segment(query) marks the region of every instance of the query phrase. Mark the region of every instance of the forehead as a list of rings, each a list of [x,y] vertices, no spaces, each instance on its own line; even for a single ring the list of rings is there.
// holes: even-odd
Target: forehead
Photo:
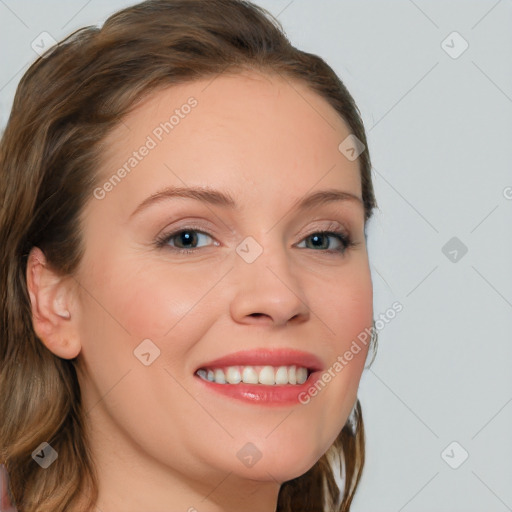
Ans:
[[[104,181],[124,165],[127,175],[117,189],[122,186],[126,208],[145,196],[166,185],[212,185],[242,194],[248,190],[248,184],[253,197],[263,196],[271,189],[299,196],[312,188],[339,186],[360,196],[361,191],[358,161],[349,161],[338,149],[339,144],[351,133],[349,127],[326,100],[302,83],[280,75],[247,71],[242,73],[225,74],[178,85],[152,92],[108,135],[103,145],[101,177]],[[143,146],[152,147],[143,158],[138,159],[132,154]]]

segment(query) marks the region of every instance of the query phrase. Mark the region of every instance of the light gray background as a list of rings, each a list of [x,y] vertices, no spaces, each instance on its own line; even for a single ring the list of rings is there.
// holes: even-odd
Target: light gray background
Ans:
[[[375,318],[398,299],[405,309],[380,332],[377,360],[363,375],[359,394],[363,407],[367,436],[367,462],[361,485],[353,505],[353,512],[512,511],[512,371],[512,292],[511,280],[512,244],[512,1],[366,1],[261,0],[255,2],[277,15],[292,42],[301,49],[319,54],[335,69],[357,101],[367,128],[379,209],[368,230],[375,294]],[[81,26],[100,23],[108,14],[135,2],[87,0],[50,1],[0,0],[0,125],[5,126],[16,85],[35,56],[30,43],[44,30],[59,40]],[[465,45],[458,36],[446,37],[455,31],[470,45],[458,58],[453,58]],[[456,470],[447,464],[459,464],[465,449],[470,456]],[[454,236],[460,247],[442,248]],[[443,452],[454,440],[459,444]],[[463,256],[460,243],[468,248]]]

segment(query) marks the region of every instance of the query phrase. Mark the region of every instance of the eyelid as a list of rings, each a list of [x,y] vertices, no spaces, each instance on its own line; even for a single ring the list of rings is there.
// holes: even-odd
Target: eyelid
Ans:
[[[209,221],[204,221],[205,225],[200,221],[193,220],[187,221],[186,219],[178,221],[181,225],[175,226],[174,224],[164,230],[162,234],[157,237],[159,239],[165,238],[184,230],[196,230],[211,237],[215,236],[210,232],[216,232],[213,226]],[[303,238],[304,237],[320,231],[342,231],[348,238],[350,235],[350,230],[348,230],[344,224],[338,221],[315,219],[311,222],[316,223],[328,222],[328,224],[315,227],[309,227],[299,232],[295,236]],[[231,232],[234,233],[233,229]]]
[[[167,236],[187,229],[199,231],[210,236],[214,236],[210,233],[215,233],[216,230],[214,225],[210,222],[201,220],[192,220],[182,219],[177,221],[164,229],[159,237]]]
[[[312,228],[310,227],[306,230],[304,230],[305,235],[314,233],[318,231],[343,231],[345,235],[349,236],[349,230],[345,226],[345,225],[338,221],[328,220],[329,221],[323,220],[316,220],[312,222],[323,223],[328,222],[328,225],[322,224]],[[302,231],[296,236],[303,236]]]

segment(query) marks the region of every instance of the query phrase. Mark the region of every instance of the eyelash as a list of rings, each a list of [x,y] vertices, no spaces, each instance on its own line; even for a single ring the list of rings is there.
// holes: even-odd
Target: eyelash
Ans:
[[[202,248],[183,249],[171,246],[168,242],[175,237],[185,232],[193,232],[205,235],[213,239],[211,235],[206,232],[194,227],[186,227],[173,232],[159,236],[155,241],[155,246],[160,249],[165,248],[180,254],[190,254],[196,252]],[[346,233],[338,229],[314,231],[302,239],[301,242],[315,235],[327,235],[336,237],[342,245],[336,249],[325,249],[319,251],[325,253],[343,255],[346,250],[357,245]],[[309,249],[314,251],[316,249]]]

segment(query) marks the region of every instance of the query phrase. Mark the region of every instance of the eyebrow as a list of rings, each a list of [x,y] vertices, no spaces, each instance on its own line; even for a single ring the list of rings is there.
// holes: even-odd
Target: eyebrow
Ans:
[[[169,186],[151,195],[138,205],[135,210],[131,213],[130,218],[138,214],[152,205],[174,198],[184,198],[193,199],[213,205],[232,209],[236,211],[240,211],[240,206],[230,193],[205,187],[187,187]],[[318,206],[335,202],[346,201],[356,202],[363,205],[363,200],[354,194],[336,189],[327,189],[316,192],[294,202],[294,208],[300,210],[307,210]]]

